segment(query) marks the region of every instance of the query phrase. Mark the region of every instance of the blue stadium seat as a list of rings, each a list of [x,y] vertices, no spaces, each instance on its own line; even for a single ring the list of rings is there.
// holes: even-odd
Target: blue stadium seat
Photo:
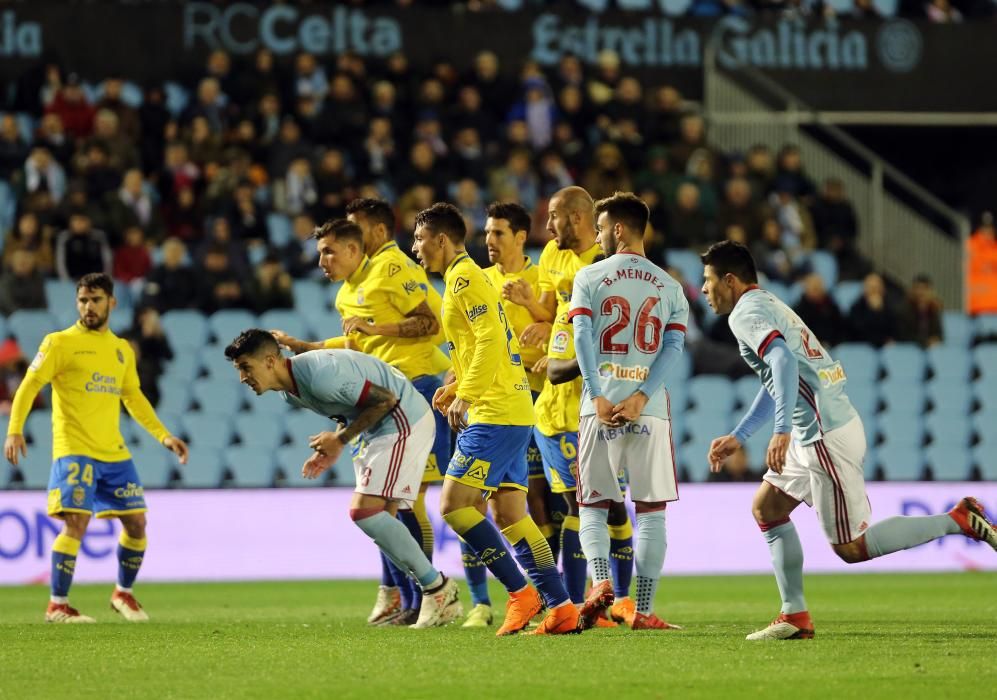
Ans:
[[[236,446],[226,451],[226,463],[233,476],[234,486],[248,488],[265,488],[273,486],[275,478],[275,464],[273,451],[262,450],[257,447],[247,446]]]
[[[243,403],[248,406],[250,413],[266,416],[283,421],[283,416],[291,411],[291,406],[284,401],[276,392],[268,392],[260,396],[256,396],[254,392],[246,386],[241,386],[241,394],[243,398]]]
[[[989,380],[997,380],[997,343],[992,343],[978,346],[973,351],[973,362],[982,379]]]
[[[886,410],[891,413],[918,416],[923,414],[925,405],[924,388],[924,383],[916,383],[910,380],[897,380],[893,381],[885,381],[880,384],[880,396],[886,404]]]
[[[308,324],[303,315],[294,309],[275,309],[266,312],[259,317],[259,327],[269,330],[274,329],[279,329],[299,339],[310,339],[310,330]]]
[[[166,364],[162,378],[162,382],[182,382],[191,383],[198,375],[201,368],[197,353],[190,348],[182,348],[174,352],[174,358]]]
[[[873,383],[880,375],[880,365],[879,356],[875,348],[866,344],[856,343],[842,343],[834,348],[831,354],[834,359],[840,362],[848,378],[847,391],[856,384],[863,383]]]
[[[25,423],[24,433],[30,439],[32,450],[45,452],[51,460],[52,448],[52,413],[47,409],[35,409],[29,415]]]
[[[964,446],[960,447],[953,445],[933,445],[928,448],[926,456],[931,469],[933,478],[937,481],[965,481],[970,479],[973,469],[973,460],[971,450]]]
[[[212,380],[229,384],[238,382],[238,373],[231,361],[226,358],[221,345],[208,345],[202,349],[198,358],[198,365],[204,369]]]
[[[877,430],[884,442],[890,446],[907,447],[913,448],[922,446],[924,439],[924,424],[921,416],[899,413],[888,412],[878,416],[877,425]]]
[[[967,421],[973,403],[972,386],[967,382],[957,382],[935,379],[926,385],[927,396],[933,407],[932,413],[949,413],[955,415],[964,416]]]
[[[685,283],[699,287],[703,285],[703,265],[697,253],[691,250],[677,249],[669,249],[666,254],[667,262],[667,266],[676,268],[681,272]]]
[[[290,444],[300,450],[307,450],[308,440],[310,436],[324,431],[335,430],[336,423],[329,419],[302,408],[288,413],[285,419],[286,431],[291,440]]]
[[[251,446],[260,451],[270,452],[280,445],[284,437],[283,421],[280,415],[269,415],[258,413],[246,413],[238,416],[235,421],[235,429],[242,445]]]
[[[208,322],[210,332],[214,339],[214,343],[224,348],[238,335],[246,329],[259,326],[258,320],[255,315],[244,309],[223,309],[216,312],[209,317]]]
[[[161,322],[167,337],[175,353],[181,352],[185,349],[192,349],[199,350],[208,341],[208,325],[205,316],[199,311],[187,309],[167,311],[162,317]]]
[[[979,470],[981,478],[985,481],[997,481],[997,452],[995,452],[994,447],[980,444],[974,447],[971,453],[973,462]]]
[[[934,380],[950,383],[964,384],[970,379],[973,368],[971,353],[966,348],[949,345],[935,345],[926,351],[928,366]]]
[[[997,424],[997,411],[993,410],[986,410],[977,412],[971,416],[970,421],[973,429],[981,445],[986,445],[997,454]]]
[[[997,314],[993,313],[981,314],[975,318],[974,327],[974,337],[976,341],[988,339],[997,339]]]
[[[221,450],[207,447],[191,449],[188,464],[177,467],[180,472],[182,485],[186,488],[215,489],[221,486],[225,470],[225,459]]]
[[[44,285],[49,309],[70,309],[76,315],[75,307],[76,305],[76,286],[74,282],[69,280],[53,279],[46,279]]]
[[[943,329],[943,341],[944,345],[953,347],[966,348],[971,344],[974,332],[973,321],[964,313],[960,311],[950,311],[943,311],[942,323]]]
[[[167,488],[170,484],[173,465],[177,460],[173,454],[160,445],[138,447],[130,449],[133,461],[140,476],[144,489],[160,489]]]
[[[688,479],[693,482],[704,482],[708,477],[710,469],[707,457],[710,445],[710,441],[693,441],[679,448],[678,463],[685,472]]]
[[[752,404],[755,398],[762,386],[757,376],[752,374],[741,377],[733,382],[735,396],[739,406],[737,410],[743,414]]]
[[[52,456],[51,445],[50,443],[39,448],[37,445],[29,447],[27,456],[22,456],[19,460],[18,468],[24,479],[23,485],[25,489],[47,489],[52,465]]]
[[[160,398],[156,408],[161,411],[169,411],[175,413],[183,414],[189,410],[191,402],[191,393],[190,384],[181,382],[161,382]]]
[[[863,288],[863,283],[860,281],[842,281],[830,290],[831,294],[842,313],[846,316],[856,301],[862,296]]]
[[[925,353],[918,345],[911,343],[896,343],[883,347],[880,351],[880,364],[886,370],[888,380],[900,379],[918,382],[924,379],[926,363]]]
[[[326,282],[312,279],[293,280],[292,287],[296,308],[303,312],[309,309],[320,309],[325,310],[329,307],[328,286]]]
[[[436,275],[429,275],[429,280],[430,284],[442,297],[445,291],[445,286],[442,278]]]
[[[270,245],[275,248],[282,248],[289,242],[293,236],[293,228],[291,219],[287,216],[276,212],[272,212],[267,215],[266,220]]]
[[[243,396],[240,386],[236,383],[222,380],[216,381],[201,379],[192,386],[194,398],[202,411],[218,413],[231,416],[237,413],[243,401]]]
[[[200,412],[189,412],[183,415],[182,420],[183,431],[190,443],[192,449],[208,448],[225,449],[232,443],[233,433],[231,414],[202,411]]]
[[[837,261],[833,254],[827,251],[817,250],[810,253],[807,259],[814,272],[820,276],[824,284],[825,288],[829,290],[834,288],[838,281],[838,266]]]
[[[36,142],[37,119],[29,113],[25,112],[17,112],[15,118],[21,136],[25,142],[30,144]]]
[[[678,381],[676,382],[666,383],[666,388],[668,392],[669,403],[673,420],[677,415],[686,411],[689,403],[688,389],[688,385],[686,381]]]
[[[735,426],[735,419],[730,412],[722,412],[693,410],[686,413],[683,420],[691,441],[708,443],[717,437],[728,434]]]
[[[867,418],[874,418],[878,410],[879,402],[879,391],[877,385],[871,382],[853,382],[850,378],[845,387],[845,391],[847,396],[866,424],[867,430],[869,429]]]
[[[6,181],[0,180],[0,231],[6,232],[14,227],[17,207],[17,199],[12,189]],[[0,248],[2,248],[2,242],[0,242]]]
[[[669,372],[667,379],[670,386],[680,382],[685,382],[692,376],[693,364],[691,353],[685,351],[680,356]]]
[[[302,465],[308,458],[311,453],[305,444],[304,446],[285,447],[277,450],[276,455],[276,463],[283,476],[283,482],[285,486],[306,487],[322,487],[330,477],[329,472],[316,479],[305,479],[301,474]],[[339,469],[340,461],[337,464],[332,471]]]
[[[925,462],[923,450],[916,448],[892,448],[888,449],[881,447],[877,450],[879,465],[883,470],[885,478],[890,481],[916,481],[923,479]]]
[[[722,414],[729,414],[734,407],[736,396],[732,382],[726,376],[716,375],[699,375],[692,378],[689,383],[689,397],[698,410]]]
[[[317,309],[302,309],[302,314],[307,324],[309,330],[308,339],[319,340],[340,336],[342,333],[342,317],[334,310]]]
[[[997,377],[990,377],[985,379],[981,378],[968,385],[968,389],[972,391],[975,400],[981,413],[988,413],[997,417]]]
[[[56,320],[47,310],[18,310],[11,314],[7,321],[8,332],[15,336],[23,354],[27,357],[33,357],[46,335],[60,329]]]
[[[749,438],[744,446],[748,456],[749,462],[754,469],[765,465],[765,460],[769,443],[772,437],[774,425],[774,421],[770,419]]]
[[[925,426],[932,439],[932,445],[968,447],[971,441],[973,433],[973,427],[968,415],[934,411],[925,417]]]
[[[786,304],[792,307],[793,303],[791,300],[792,297],[789,286],[781,282],[771,280],[762,282],[763,288],[771,293]]]

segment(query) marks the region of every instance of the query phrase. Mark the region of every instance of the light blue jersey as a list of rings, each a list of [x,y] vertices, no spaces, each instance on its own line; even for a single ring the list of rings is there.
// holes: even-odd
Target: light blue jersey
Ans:
[[[845,392],[846,376],[841,364],[833,359],[794,311],[769,292],[754,287],[741,296],[728,318],[728,323],[739,344],[740,352],[747,363],[758,375],[769,394],[775,396],[772,371],[762,358],[770,344],[777,338],[782,338],[798,362],[799,393],[792,415],[793,437],[804,445],[820,438],[822,434],[844,425],[857,415]]]
[[[407,431],[430,411],[429,405],[402,373],[384,362],[364,353],[345,349],[329,350],[309,351],[286,360],[296,387],[293,393],[281,392],[282,398],[291,405],[305,408],[346,425],[353,421],[363,410],[363,404],[371,385],[379,386],[392,392],[399,400],[398,405],[377,423],[360,435],[364,440]]]
[[[685,332],[688,319],[689,307],[680,284],[660,268],[641,256],[629,253],[618,253],[577,271],[574,282],[569,319],[581,314],[591,316],[599,389],[604,397],[614,405],[641,389],[655,360],[664,350],[663,336],[669,331]],[[660,383],[651,393],[642,415],[670,419],[665,383]],[[581,415],[593,415],[595,411],[591,396],[586,391],[581,403]]]

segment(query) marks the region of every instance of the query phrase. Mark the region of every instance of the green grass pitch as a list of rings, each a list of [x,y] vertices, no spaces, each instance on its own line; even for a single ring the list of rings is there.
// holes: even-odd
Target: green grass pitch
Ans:
[[[108,608],[109,586],[76,586],[72,604],[98,619],[99,625],[44,625],[41,620],[48,593],[43,587],[0,588],[0,698],[294,698],[375,698],[382,700],[417,698],[575,698],[808,697],[837,698],[994,697],[997,680],[997,573],[966,573],[947,575],[887,575],[809,576],[807,593],[818,633],[814,641],[747,643],[743,635],[767,623],[777,611],[776,585],[770,577],[665,578],[659,590],[658,609],[671,621],[688,626],[684,632],[636,633],[617,628],[558,638],[494,638],[494,630],[464,630],[457,627],[421,631],[367,627],[364,623],[375,593],[371,582],[295,582],[228,584],[146,584],[135,589],[154,621],[146,626],[125,624]],[[494,589],[494,600],[504,605],[505,595]]]

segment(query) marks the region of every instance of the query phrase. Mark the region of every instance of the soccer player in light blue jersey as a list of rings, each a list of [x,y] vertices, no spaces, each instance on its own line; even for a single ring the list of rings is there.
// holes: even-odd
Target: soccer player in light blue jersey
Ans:
[[[665,555],[666,543],[665,504],[678,498],[677,481],[668,396],[665,387],[666,375],[683,351],[689,307],[679,283],[644,257],[643,236],[649,217],[647,205],[631,193],[618,193],[595,204],[596,224],[600,244],[607,257],[576,272],[568,316],[573,322],[577,360],[585,386],[580,410],[577,495],[580,508],[580,540],[592,571],[593,587],[581,610],[581,626],[588,627],[614,602],[614,589],[610,577],[610,541],[607,524],[609,505],[625,501],[618,475],[625,474],[637,512],[636,556],[637,598],[631,629],[676,629],[653,613],[653,602]]]
[[[436,570],[404,524],[395,518],[398,505],[417,499],[426,461],[435,439],[434,417],[428,404],[399,370],[372,356],[351,350],[315,350],[289,358],[283,357],[272,333],[254,328],[241,333],[224,351],[239,372],[240,380],[259,395],[269,391],[279,391],[287,403],[336,420],[340,427],[310,437],[311,456],[305,461],[302,471],[305,478],[315,478],[331,467],[347,445],[353,443],[356,486],[350,509],[350,517],[401,570],[411,575],[423,589],[423,599],[418,620],[410,626],[417,629],[445,625],[463,615],[456,584]]]
[[[768,469],[751,507],[769,547],[782,602],[781,613],[768,627],[748,635],[747,640],[794,639],[813,638],[814,628],[803,594],[803,551],[790,515],[801,501],[813,506],[834,552],[847,563],[856,563],[920,545],[946,535],[959,534],[987,542],[997,551],[997,531],[976,499],[965,497],[949,513],[923,517],[893,517],[870,526],[871,508],[866,494],[863,467],[866,445],[863,423],[845,393],[847,375],[796,314],[772,294],[758,287],[755,263],[746,247],[726,240],[711,246],[701,258],[705,267],[703,292],[716,314],[729,314],[728,322],[746,363],[759,375],[762,385],[750,409],[731,433],[713,440],[708,455],[711,471],[720,472],[726,459],[774,414],[774,431],[766,456]]]

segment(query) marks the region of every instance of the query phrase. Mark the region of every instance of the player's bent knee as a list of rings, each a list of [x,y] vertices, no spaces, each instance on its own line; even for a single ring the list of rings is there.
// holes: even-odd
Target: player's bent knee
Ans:
[[[383,507],[377,506],[378,507],[355,508],[351,508],[349,511],[350,519],[356,523],[367,518],[371,517],[385,509]]]
[[[78,513],[67,513],[63,515],[64,525],[64,529],[66,534],[76,539],[82,539],[86,531],[90,518],[90,514]]]
[[[864,535],[859,538],[851,542],[840,544],[833,544],[832,548],[842,561],[849,564],[860,563],[868,560],[869,558]]]

